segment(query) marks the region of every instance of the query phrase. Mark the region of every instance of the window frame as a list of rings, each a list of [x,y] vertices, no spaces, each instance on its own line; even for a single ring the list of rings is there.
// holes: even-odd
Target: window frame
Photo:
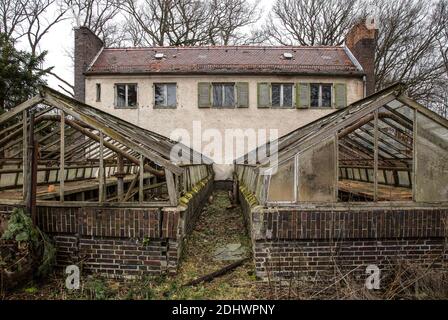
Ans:
[[[96,83],[96,102],[101,102],[101,83]]]
[[[296,87],[295,83],[282,82],[280,83],[271,83],[270,86],[271,91],[270,96],[271,100],[270,102],[271,108],[278,109],[294,109],[296,104],[295,97],[295,87]],[[284,103],[284,86],[287,86],[285,85],[291,86],[292,90],[291,91],[291,106],[286,106],[282,103]],[[273,104],[273,86],[275,85],[280,85],[280,105],[278,106]]]
[[[309,88],[310,93],[309,102],[310,108],[315,109],[331,109],[333,108],[334,90],[334,83],[309,83],[310,89]],[[330,105],[328,106],[323,106],[323,86],[329,86],[330,88]],[[319,87],[318,98],[318,105],[313,107],[312,102],[313,100],[311,94],[312,96],[312,87],[317,85]]]
[[[178,101],[177,96],[178,98],[177,91],[178,87],[176,82],[156,82],[158,83],[153,83],[153,108],[156,109],[176,109],[178,104]],[[173,105],[167,105],[169,104],[163,105],[157,105],[156,100],[156,86],[165,86],[166,90],[165,91],[165,100],[167,104],[168,102],[168,85],[174,85],[175,87],[175,104]]]
[[[115,99],[114,108],[117,109],[134,109],[138,108],[139,104],[138,99],[139,101],[139,96],[138,98],[139,93],[138,88],[138,84],[136,83],[115,83],[114,85]],[[136,96],[136,102],[135,106],[129,106],[128,96],[129,86],[135,86]],[[125,106],[118,106],[118,86],[125,86]]]
[[[210,93],[211,97],[211,107],[217,109],[233,109],[237,107],[238,101],[237,102],[236,82],[211,82],[211,89]],[[223,105],[219,106],[215,105],[214,96],[214,86],[219,86],[217,85],[222,86],[222,93],[221,91],[222,96],[222,100],[224,103],[225,99],[225,86],[228,85],[232,85],[233,87],[233,96],[234,104],[229,106],[225,106]]]

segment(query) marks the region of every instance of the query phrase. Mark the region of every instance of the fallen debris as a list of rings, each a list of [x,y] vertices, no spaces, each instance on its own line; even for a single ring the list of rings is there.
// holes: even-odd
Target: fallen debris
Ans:
[[[224,267],[214,272],[198,278],[191,281],[183,285],[183,287],[190,286],[194,286],[199,284],[203,282],[209,282],[216,278],[217,277],[221,276],[231,271],[245,263],[245,262],[249,260],[249,258],[245,258]]]

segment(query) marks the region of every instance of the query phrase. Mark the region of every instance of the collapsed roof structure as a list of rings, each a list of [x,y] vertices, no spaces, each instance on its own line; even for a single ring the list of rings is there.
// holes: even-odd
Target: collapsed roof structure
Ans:
[[[8,225],[11,213],[20,208],[31,215],[33,223],[53,241],[56,247],[56,266],[65,267],[82,261],[84,270],[114,277],[130,277],[142,274],[176,273],[185,238],[190,232],[212,190],[214,175],[210,160],[179,143],[130,123],[59,93],[44,86],[37,95],[0,116],[0,226]]]
[[[42,87],[39,94],[0,116],[0,139],[1,169],[0,198],[3,203],[29,203],[32,197],[36,197],[35,201],[86,202],[106,203],[137,202],[141,205],[167,205],[176,206],[182,193],[186,192],[196,183],[211,173],[211,168],[206,166],[206,162],[210,165],[210,160],[181,144],[148,130],[143,129],[98,109],[75,100],[47,87]],[[186,158],[188,163],[182,163]],[[197,163],[196,167],[190,164]]]

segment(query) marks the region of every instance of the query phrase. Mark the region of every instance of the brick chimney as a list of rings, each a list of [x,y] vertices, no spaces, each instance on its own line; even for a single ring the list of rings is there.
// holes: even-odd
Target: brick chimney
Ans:
[[[84,74],[87,69],[104,45],[102,40],[97,37],[88,27],[79,27],[74,30],[75,39],[74,40],[74,87],[75,99],[85,102],[85,76]]]
[[[374,69],[375,59],[375,51],[377,42],[378,32],[374,18],[367,18],[367,19],[355,24],[346,36],[345,43],[347,47],[362,66],[366,75],[366,96],[375,93],[375,73]]]

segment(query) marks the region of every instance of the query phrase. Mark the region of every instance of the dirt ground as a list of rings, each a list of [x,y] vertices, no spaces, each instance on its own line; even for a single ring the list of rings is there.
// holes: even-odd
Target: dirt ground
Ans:
[[[256,278],[252,259],[234,270],[210,282],[188,287],[182,285],[196,278],[217,270],[231,263],[227,261],[215,261],[212,256],[217,248],[224,245],[234,243],[241,243],[247,250],[248,257],[251,253],[250,240],[245,230],[240,207],[231,208],[227,193],[223,191],[217,191],[213,194],[211,202],[206,205],[192,234],[188,237],[181,261],[178,274],[174,277],[161,276],[157,277],[145,277],[133,280],[117,281],[94,276],[89,276],[82,279],[80,289],[71,291],[65,288],[65,277],[59,273],[55,273],[40,283],[32,282],[8,295],[3,294],[0,298],[7,299],[147,299],[264,299],[262,286]]]

